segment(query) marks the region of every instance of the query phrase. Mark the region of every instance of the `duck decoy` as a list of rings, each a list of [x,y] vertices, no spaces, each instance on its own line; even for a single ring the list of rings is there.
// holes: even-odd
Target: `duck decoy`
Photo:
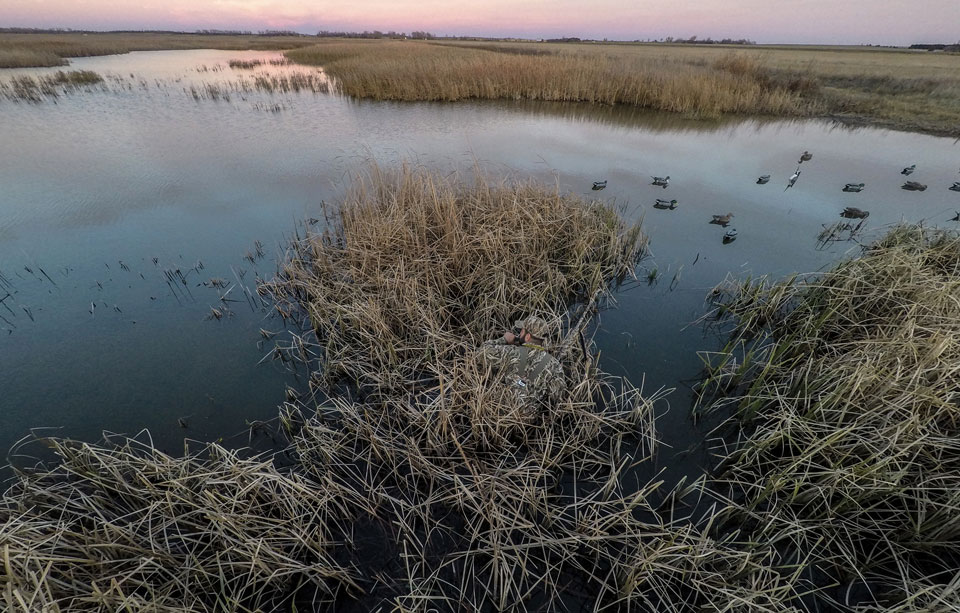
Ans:
[[[731,219],[734,215],[733,213],[728,213],[724,215],[712,215],[712,220],[708,223],[720,225],[724,227],[729,223]]]
[[[592,190],[596,191],[603,190],[607,185],[607,180],[603,180],[605,181],[594,181],[592,185]]]
[[[863,210],[856,207],[846,207],[840,215],[845,218],[852,219],[864,219],[870,215],[869,211]]]
[[[954,217],[950,218],[950,221],[960,222],[960,211],[957,211]]]
[[[788,181],[788,184],[784,191],[785,191],[791,187],[793,187],[801,173],[799,168],[791,175]]]
[[[903,184],[902,189],[910,191],[924,191],[927,189],[927,185],[914,181],[907,181]]]
[[[909,175],[913,173],[916,169],[916,164],[912,164],[912,165],[906,167],[902,169],[901,174],[905,175]]]
[[[723,236],[723,243],[726,244],[733,241],[737,238],[738,233],[736,229],[727,230]]]
[[[667,209],[672,210],[678,207],[678,201],[674,199],[674,200],[657,199],[654,205],[654,208],[661,209]]]
[[[813,156],[810,152],[805,150],[801,156],[800,155],[800,159],[798,163],[803,163],[803,162],[811,160]]]
[[[859,193],[864,189],[865,185],[864,183],[860,183],[856,184],[852,183],[847,183],[842,191],[847,192]]]
[[[954,182],[948,189],[952,191],[955,191],[960,192],[960,181],[956,182]]]
[[[653,176],[653,180],[652,184],[658,186],[665,188],[669,185],[670,177],[669,175],[665,177],[661,177]]]
[[[759,184],[764,184],[768,183],[771,177],[772,176],[768,174],[766,175],[762,175],[757,179],[756,183]]]

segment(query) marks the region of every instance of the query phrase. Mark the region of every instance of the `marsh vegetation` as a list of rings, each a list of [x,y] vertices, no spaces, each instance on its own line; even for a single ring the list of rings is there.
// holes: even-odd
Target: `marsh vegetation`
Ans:
[[[147,441],[116,440],[95,446],[47,438],[57,461],[22,467],[0,505],[5,607],[14,611],[103,611],[148,605],[159,611],[298,610],[502,611],[554,609],[696,611],[938,610],[958,604],[954,593],[959,485],[955,389],[960,293],[960,239],[950,234],[906,226],[824,275],[776,284],[732,283],[714,292],[720,322],[729,326],[731,342],[708,362],[701,410],[731,418],[718,432],[714,470],[701,478],[669,485],[645,476],[658,449],[654,406],[666,390],[643,390],[605,373],[588,337],[576,325],[604,293],[632,276],[647,246],[640,224],[625,222],[621,209],[527,181],[493,179],[485,174],[439,175],[409,164],[392,170],[374,166],[354,181],[346,197],[293,237],[278,275],[258,288],[289,328],[272,356],[308,373],[303,393],[290,391],[279,415],[280,454],[249,458],[214,445],[180,459],[161,453]],[[476,347],[531,310],[574,332],[562,336],[568,391],[558,402],[533,406],[522,403],[473,359]]]
[[[733,113],[804,117],[829,117],[855,124],[863,123],[955,136],[960,122],[960,56],[919,51],[816,47],[764,47],[745,49],[714,45],[495,43],[473,43],[394,41],[327,41],[287,52],[287,56],[300,63],[321,65],[339,80],[343,92],[353,96],[397,100],[521,99],[583,102],[651,108],[707,117]]]
[[[136,51],[188,49],[269,50],[289,49],[314,42],[313,37],[234,35],[175,34],[154,32],[124,33],[0,33],[0,68],[32,67],[37,66],[60,66],[68,63],[68,58],[120,54]]]

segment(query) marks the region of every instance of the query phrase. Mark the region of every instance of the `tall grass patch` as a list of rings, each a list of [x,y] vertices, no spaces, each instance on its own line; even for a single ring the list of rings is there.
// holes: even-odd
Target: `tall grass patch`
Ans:
[[[730,345],[750,348],[736,365],[727,354],[709,382],[727,390],[719,403],[731,407],[746,435],[741,443],[725,451],[719,466],[719,481],[744,508],[729,511],[736,522],[755,526],[756,538],[778,543],[807,568],[807,577],[821,587],[834,585],[840,606],[869,603],[894,610],[922,610],[916,603],[941,599],[942,611],[958,605],[955,588],[960,557],[960,327],[960,239],[956,234],[911,226],[897,228],[857,258],[842,263],[820,277],[766,286],[760,282],[723,287],[722,311],[737,318],[736,332]]]

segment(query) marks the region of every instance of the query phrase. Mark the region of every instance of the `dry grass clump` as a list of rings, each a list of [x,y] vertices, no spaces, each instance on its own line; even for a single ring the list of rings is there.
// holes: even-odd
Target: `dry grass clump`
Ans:
[[[293,241],[288,261],[277,281],[264,285],[260,292],[272,294],[282,314],[306,313],[317,336],[322,364],[319,373],[326,385],[344,380],[363,392],[398,393],[440,378],[444,370],[488,338],[496,338],[523,314],[539,312],[558,321],[570,302],[587,298],[610,283],[630,277],[646,243],[638,225],[625,225],[614,208],[532,183],[492,183],[479,176],[472,183],[455,176],[444,177],[405,165],[395,172],[373,167],[367,176],[358,178],[341,207],[325,210],[326,229]]]
[[[0,48],[0,68],[44,67],[59,66],[66,65],[68,62],[55,53],[51,51],[21,48]]]
[[[55,467],[22,470],[0,506],[0,553],[3,578],[0,604],[8,612],[151,611],[175,613],[290,609],[292,602],[329,602],[357,587],[358,570],[339,564],[334,558],[343,523],[364,512],[362,500],[330,483],[311,482],[295,475],[279,473],[267,460],[245,460],[213,444],[204,457],[171,458],[150,446],[128,441],[119,446],[104,447],[49,440],[60,461]]]
[[[231,59],[228,63],[231,69],[253,69],[263,65],[266,63],[263,59],[246,60]]]
[[[287,406],[280,420],[291,442],[288,454],[310,478],[366,495],[373,513],[356,528],[353,564],[365,570],[362,598],[337,610],[380,611],[626,610],[699,611],[707,605],[718,611],[791,610],[794,577],[772,570],[768,561],[777,554],[764,546],[739,547],[733,534],[718,542],[692,525],[671,519],[673,501],[661,504],[660,483],[632,486],[634,466],[654,453],[653,405],[660,395],[645,396],[627,382],[612,380],[590,365],[589,350],[566,362],[566,393],[551,402],[523,403],[474,359],[479,341],[499,335],[506,323],[530,310],[561,320],[570,300],[582,299],[631,273],[644,243],[638,226],[627,227],[613,209],[533,184],[492,184],[482,174],[469,183],[406,166],[390,173],[374,167],[336,211],[327,211],[324,233],[296,240],[282,276],[261,288],[276,297],[282,313],[307,312],[320,349],[303,339],[297,351],[320,351],[323,387],[345,378],[360,401],[342,393],[313,407],[297,401]],[[674,501],[697,489],[689,487],[665,497]]]
[[[701,66],[660,58],[654,59],[605,54],[601,52],[533,54],[490,49],[408,42],[355,43],[351,42],[330,42],[287,52],[286,56],[297,62],[323,66],[337,81],[342,92],[352,96],[396,100],[526,99],[531,100],[588,102],[615,105],[629,105],[713,117],[726,113],[755,113],[793,115],[806,114],[806,105],[797,95],[767,79],[757,79],[757,71],[730,71],[723,66]]]
[[[960,336],[960,238],[955,234],[915,227],[899,227],[857,258],[842,263],[823,275],[798,284],[790,281],[767,288],[760,281],[725,292],[724,310],[738,320],[732,346],[748,347],[742,364],[731,368],[730,352],[708,382],[720,384],[747,434],[741,443],[725,451],[718,478],[742,504],[748,520],[731,508],[731,517],[757,525],[757,534],[804,558],[818,586],[838,585],[842,605],[864,602],[900,610],[922,610],[917,602],[934,602],[938,592],[949,602],[947,584],[956,584],[960,554]]]
[[[566,402],[532,413],[519,409],[500,386],[485,385],[480,374],[466,366],[430,393],[392,401],[360,404],[341,399],[326,402],[308,419],[300,408],[288,407],[282,421],[292,440],[291,455],[312,479],[336,483],[342,489],[367,493],[373,516],[356,530],[354,565],[367,571],[360,583],[365,592],[352,607],[341,602],[339,610],[418,611],[589,610],[714,611],[793,611],[794,577],[774,570],[776,554],[769,546],[738,544],[736,533],[718,541],[686,522],[669,520],[670,509],[657,510],[659,482],[627,489],[633,464],[650,455],[652,401],[635,392],[599,403],[589,397],[605,384],[583,377]]]

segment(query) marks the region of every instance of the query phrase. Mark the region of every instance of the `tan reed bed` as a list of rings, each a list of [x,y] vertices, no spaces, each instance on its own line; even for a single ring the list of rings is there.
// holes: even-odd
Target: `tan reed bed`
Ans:
[[[626,105],[685,113],[702,117],[716,117],[727,112],[797,116],[811,113],[810,105],[799,92],[773,80],[755,60],[742,56],[722,59],[712,64],[700,65],[661,57],[655,58],[605,53],[601,51],[530,54],[407,41],[397,42],[326,42],[284,53],[297,63],[320,65],[337,80],[340,90],[347,95],[382,100],[415,100],[448,101],[467,99],[516,99],[597,103],[611,105]]]
[[[736,329],[728,351],[715,361],[708,387],[718,386],[724,396],[714,406],[731,406],[745,433],[742,441],[722,449],[717,484],[726,487],[743,509],[730,508],[729,519],[754,526],[755,539],[776,543],[808,568],[807,576],[820,587],[838,586],[830,596],[841,610],[851,603],[893,610],[956,610],[949,607],[925,609],[919,603],[957,603],[956,586],[960,564],[960,360],[960,239],[956,234],[907,225],[895,229],[855,259],[843,262],[823,275],[766,286],[761,280],[722,288],[722,311],[736,318]],[[739,351],[741,362],[730,357]]]
[[[36,66],[55,66],[67,64],[66,58],[124,54],[133,51],[191,49],[274,50],[288,49],[315,43],[316,38],[304,36],[214,35],[179,33],[139,32],[79,33],[0,33],[0,69]]]
[[[261,287],[260,292],[274,296],[280,314],[304,313],[316,332],[323,365],[318,373],[327,385],[343,379],[361,390],[394,393],[412,390],[420,381],[437,379],[445,368],[487,338],[496,338],[524,313],[540,312],[559,321],[571,302],[586,299],[608,285],[630,277],[646,243],[639,225],[625,224],[614,207],[560,193],[554,188],[528,183],[509,183],[440,175],[406,165],[394,172],[375,167],[357,180],[341,207],[325,210],[326,229],[293,241],[288,260],[277,280]]]
[[[1,609],[10,612],[143,611],[172,612],[289,610],[292,598],[321,603],[334,600],[342,593],[357,589],[358,570],[339,564],[333,557],[343,525],[364,512],[364,501],[330,483],[311,482],[295,475],[279,473],[268,460],[244,460],[213,444],[204,457],[172,458],[147,445],[128,440],[117,447],[102,447],[65,441],[49,440],[60,461],[56,467],[21,471],[14,486],[6,493],[0,506]]]
[[[475,351],[481,340],[498,336],[506,323],[530,310],[561,321],[568,306],[631,274],[645,242],[638,226],[624,225],[614,209],[531,183],[493,183],[480,172],[469,182],[406,166],[394,172],[373,167],[336,210],[327,210],[324,232],[295,240],[283,274],[260,290],[275,297],[285,318],[305,311],[318,340],[303,339],[292,349],[301,356],[320,355],[322,374],[313,381],[327,391],[344,378],[360,401],[341,396],[313,405],[294,401],[285,410],[281,420],[291,441],[290,455],[311,479],[334,482],[346,490],[366,492],[374,513],[356,533],[357,566],[368,570],[365,593],[354,610],[435,611],[554,610],[565,607],[593,610],[721,611],[754,610],[790,611],[793,577],[769,569],[773,551],[763,546],[737,547],[734,533],[719,543],[687,523],[671,521],[673,501],[657,509],[659,482],[628,491],[623,484],[654,452],[653,406],[661,393],[645,396],[628,383],[604,376],[581,351],[567,363],[568,392],[555,404],[530,406],[522,403],[478,364]],[[696,490],[696,484],[665,498],[670,502]]]

